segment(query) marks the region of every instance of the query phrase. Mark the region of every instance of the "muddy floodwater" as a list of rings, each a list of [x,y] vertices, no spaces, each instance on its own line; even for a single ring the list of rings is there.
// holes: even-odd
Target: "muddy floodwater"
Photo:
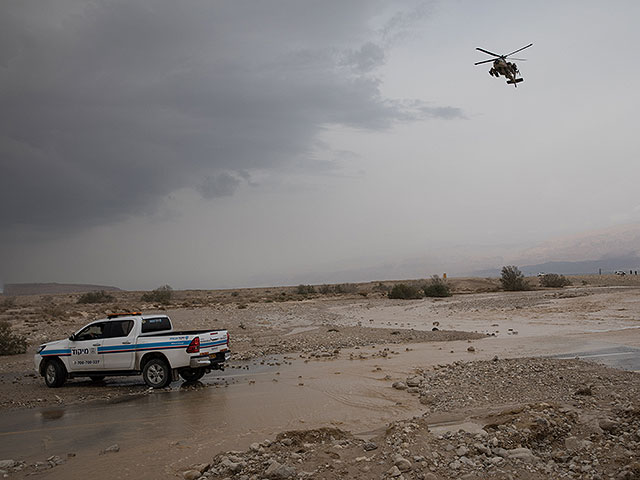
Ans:
[[[574,310],[573,317],[555,299],[536,309],[510,311],[482,310],[482,302],[491,297],[479,295],[474,309],[460,308],[456,311],[454,302],[444,314],[442,304],[422,302],[399,304],[357,302],[330,307],[336,326],[367,322],[377,327],[431,329],[435,318],[446,328],[486,333],[488,337],[478,340],[365,346],[343,350],[329,358],[312,358],[298,354],[272,355],[232,364],[226,371],[205,376],[202,384],[193,385],[174,383],[170,390],[120,397],[116,400],[3,411],[0,415],[0,459],[12,458],[33,465],[55,455],[64,460],[61,465],[36,473],[39,478],[163,478],[173,478],[192,464],[210,461],[213,455],[222,451],[246,449],[250,444],[272,438],[279,432],[328,426],[337,427],[364,438],[371,437],[393,421],[420,415],[425,410],[416,397],[391,387],[394,381],[402,380],[417,369],[459,361],[535,356],[578,357],[633,371],[640,371],[640,308],[636,290],[634,295],[604,292],[602,298],[571,298],[566,301]],[[107,389],[120,385],[140,385],[140,378],[110,379],[102,388]],[[314,329],[306,322],[291,325],[290,332],[303,333]],[[120,447],[118,452],[100,453],[116,443]],[[433,431],[446,430],[448,421],[444,419]],[[448,423],[465,425],[463,416]],[[12,474],[16,479],[32,470]]]

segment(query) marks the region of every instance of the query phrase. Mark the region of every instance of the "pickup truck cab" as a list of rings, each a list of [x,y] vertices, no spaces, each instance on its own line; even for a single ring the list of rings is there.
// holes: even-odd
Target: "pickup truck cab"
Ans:
[[[188,381],[198,380],[206,373],[216,369],[224,369],[224,364],[230,357],[229,336],[226,330],[208,330],[174,331],[169,317],[165,315],[143,315],[138,312],[110,315],[106,318],[89,323],[67,339],[41,344],[34,358],[36,371],[44,377],[46,385],[53,388],[62,386],[68,378],[89,377],[95,381],[102,381],[106,376],[141,375],[149,387],[164,388],[179,376]]]

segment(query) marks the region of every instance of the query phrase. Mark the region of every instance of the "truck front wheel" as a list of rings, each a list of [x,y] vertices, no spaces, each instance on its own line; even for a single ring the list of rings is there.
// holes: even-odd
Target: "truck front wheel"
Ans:
[[[185,381],[190,382],[194,382],[201,379],[205,373],[205,368],[189,368],[180,371],[180,375]]]
[[[67,377],[67,373],[65,367],[59,360],[55,359],[53,360],[48,360],[44,367],[44,377],[46,385],[51,388],[57,388],[62,386],[65,382]]]
[[[143,369],[143,379],[148,386],[157,389],[166,387],[171,383],[172,377],[170,369],[165,360],[158,358],[153,358],[146,363]]]

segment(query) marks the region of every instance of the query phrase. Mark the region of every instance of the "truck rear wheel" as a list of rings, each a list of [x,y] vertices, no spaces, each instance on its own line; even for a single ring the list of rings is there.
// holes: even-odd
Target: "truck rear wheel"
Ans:
[[[205,368],[189,368],[180,371],[180,375],[185,381],[190,382],[194,382],[201,379],[205,373]]]
[[[163,359],[157,358],[153,358],[145,364],[142,375],[145,382],[148,386],[157,389],[167,387],[171,382],[172,378],[171,371],[167,363]]]
[[[67,374],[66,370],[64,366],[60,361],[56,359],[52,359],[47,361],[44,367],[44,377],[46,385],[51,388],[57,388],[62,386],[65,382],[67,378]]]

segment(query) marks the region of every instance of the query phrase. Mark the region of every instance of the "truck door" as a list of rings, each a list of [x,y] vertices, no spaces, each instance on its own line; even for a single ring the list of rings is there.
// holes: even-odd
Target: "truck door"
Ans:
[[[71,371],[89,371],[102,369],[102,355],[99,350],[102,345],[105,326],[106,322],[97,322],[87,326],[75,335],[69,343],[71,354],[69,362]]]
[[[107,322],[105,330],[105,336],[101,350],[104,360],[104,369],[109,370],[128,370],[133,368],[135,353],[135,333],[133,328],[134,324],[134,320],[116,320]]]

